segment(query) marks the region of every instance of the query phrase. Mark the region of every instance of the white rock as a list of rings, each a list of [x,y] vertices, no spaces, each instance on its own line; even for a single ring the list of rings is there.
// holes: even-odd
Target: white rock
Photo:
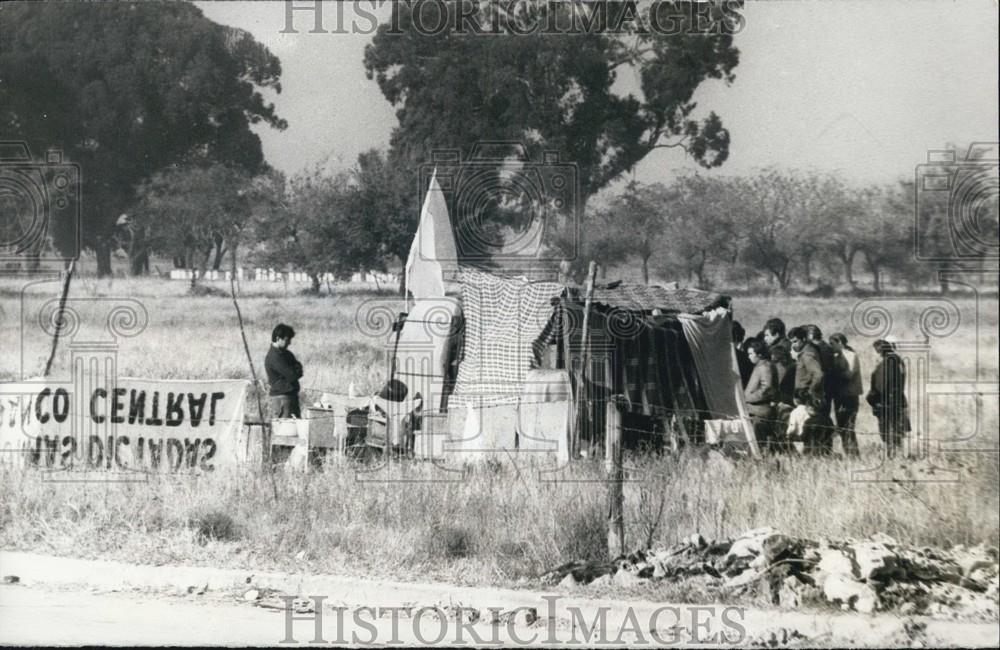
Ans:
[[[821,560],[817,566],[818,570],[831,575],[853,575],[853,566],[851,560],[840,550],[829,547],[822,547],[816,550]]]
[[[255,589],[251,589],[246,591],[243,596],[244,600],[250,602],[258,600],[260,598],[260,594],[259,590]]]
[[[590,586],[601,587],[607,587],[612,585],[612,575],[609,573],[598,577],[590,583]]]
[[[884,544],[871,542],[863,543],[852,544],[849,549],[853,555],[855,564],[857,569],[854,575],[863,580],[867,580],[878,577],[892,571],[897,563],[897,556]]]
[[[748,569],[728,579],[724,584],[726,588],[734,588],[744,586],[753,582],[759,578],[761,574],[760,572],[752,569]]]
[[[869,613],[878,608],[878,599],[877,595],[872,587],[855,579],[848,575],[837,573],[828,575],[823,585],[823,592],[828,601],[832,603],[840,603],[844,606],[852,607],[858,611]]]
[[[574,588],[578,586],[579,582],[575,578],[571,571],[561,580],[558,586],[565,588]]]
[[[727,554],[727,563],[738,558],[749,558],[758,556],[763,553],[763,540],[777,533],[773,528],[767,527],[766,528],[756,529],[746,532],[734,540]]]
[[[634,587],[635,586],[641,584],[645,581],[629,571],[619,570],[614,575],[612,579],[613,584],[617,587],[624,588]]]

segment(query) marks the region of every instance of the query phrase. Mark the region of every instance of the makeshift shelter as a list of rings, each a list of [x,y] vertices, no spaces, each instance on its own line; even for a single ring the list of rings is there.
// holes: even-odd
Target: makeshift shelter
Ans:
[[[620,419],[624,447],[659,446],[672,439],[683,438],[693,443],[735,441],[757,453],[743,398],[731,337],[730,297],[705,291],[621,283],[594,287],[587,319],[585,289],[549,281],[533,281],[467,269],[461,272],[461,313],[453,306],[450,327],[438,322],[439,341],[421,352],[410,349],[397,355],[397,366],[426,369],[407,375],[434,393],[429,401],[425,393],[422,453],[435,456],[453,454],[466,458],[516,451],[544,451],[563,458],[602,453],[607,424],[611,411]],[[401,332],[401,340],[425,337],[428,305],[418,300]],[[434,379],[426,379],[427,368],[433,368]]]

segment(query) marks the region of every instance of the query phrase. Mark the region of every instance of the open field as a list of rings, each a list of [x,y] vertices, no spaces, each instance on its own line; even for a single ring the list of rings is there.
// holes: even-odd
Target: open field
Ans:
[[[534,472],[482,467],[454,483],[420,481],[438,477],[433,469],[419,462],[399,469],[414,482],[360,482],[353,471],[269,477],[257,471],[181,478],[153,476],[141,483],[44,482],[37,473],[5,468],[0,479],[0,545],[7,548],[150,563],[179,563],[375,574],[481,584],[518,584],[568,559],[603,559],[605,551],[605,492],[599,466],[582,463],[572,468],[572,477],[590,482],[540,481]],[[629,458],[635,480],[626,486],[628,546],[666,545],[697,531],[710,538],[765,525],[805,537],[859,537],[881,531],[905,542],[943,546],[1000,542],[998,465],[996,453],[935,454],[931,460],[895,461],[894,472],[913,481],[894,484],[852,481],[852,472],[881,463],[874,418],[864,408],[858,422],[863,457],[858,465],[839,458],[724,463],[695,451],[676,458]],[[231,299],[222,296],[190,297],[185,282],[84,280],[74,284],[70,304],[81,320],[74,341],[98,335],[112,306],[135,299],[149,316],[146,328],[132,338],[119,338],[118,371],[122,376],[164,378],[247,378],[249,373]],[[394,295],[357,292],[331,296],[286,295],[281,286],[270,291],[253,289],[239,301],[259,374],[271,329],[279,320],[292,324],[298,332],[293,348],[305,366],[304,387],[341,392],[353,381],[361,392],[379,388],[386,376],[381,350],[385,339],[362,332],[355,313],[371,301],[397,311],[403,306]],[[877,300],[863,305],[884,307],[893,319],[892,334],[902,340],[921,339],[920,319],[931,334],[928,378],[932,381],[997,381],[997,301],[955,297],[946,303],[925,298]],[[859,352],[865,379],[876,361],[869,342],[854,326],[877,330],[877,311],[851,319],[858,299],[744,298],[735,299],[735,314],[751,335],[775,314],[790,324],[817,322],[826,334],[843,330]],[[58,282],[35,286],[22,295],[19,286],[8,280],[2,287],[0,379],[9,380],[41,373],[50,343],[37,324],[37,309],[58,295]],[[978,435],[979,447],[997,449],[997,399],[938,396],[928,402],[931,439],[946,440]],[[957,481],[936,484],[925,470],[932,464],[957,470]],[[52,374],[66,376],[69,353],[64,345]]]

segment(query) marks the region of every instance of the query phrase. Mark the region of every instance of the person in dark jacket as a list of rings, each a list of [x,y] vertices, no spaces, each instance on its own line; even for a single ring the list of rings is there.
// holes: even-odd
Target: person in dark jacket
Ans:
[[[834,370],[835,355],[832,347],[828,342],[823,339],[823,335],[821,329],[816,324],[804,325],[806,333],[807,339],[811,344],[815,346],[819,354],[820,361],[824,376],[824,396],[825,402],[828,406],[832,405],[833,398],[836,391],[836,376]]]
[[[808,341],[807,333],[804,327],[794,327],[788,333],[788,337],[791,342],[792,349],[796,356],[795,385],[795,391],[804,390],[810,397],[810,402],[819,414],[829,420],[830,405],[826,398],[826,382],[819,350],[814,344]],[[825,450],[828,442],[827,437],[816,440],[818,448]],[[832,431],[829,431],[829,442],[832,443]]]
[[[295,335],[294,328],[282,323],[273,328],[271,339],[272,342],[265,359],[265,368],[270,386],[269,394],[272,418],[280,418],[301,417],[299,396],[300,388],[299,380],[303,375],[303,368],[292,352],[288,349]]]
[[[786,327],[783,321],[777,318],[772,318],[766,322],[763,332],[763,339],[768,348],[769,358],[776,370],[778,382],[775,402],[786,405],[788,410],[792,409],[795,384],[795,366],[791,354],[791,345],[786,336]]]
[[[870,380],[870,389],[865,399],[872,408],[874,414],[878,420],[879,432],[882,438],[888,458],[895,456],[905,434],[910,431],[910,423],[908,415],[908,406],[905,394],[905,366],[901,358],[897,355],[894,342],[879,339],[872,345],[882,358],[872,373]]]
[[[840,332],[830,336],[830,342],[834,352],[834,370],[836,377],[834,383],[834,410],[836,425],[836,431],[841,437],[842,445],[846,455],[855,457],[859,455],[855,426],[859,405],[859,399],[863,392],[862,374],[858,355],[848,343],[846,336]]]
[[[773,404],[777,393],[777,379],[776,370],[767,357],[767,347],[762,341],[751,339],[747,345],[747,355],[753,365],[753,369],[745,388],[744,395],[748,410],[752,420],[756,439],[759,446],[764,450],[771,450],[773,441]]]
[[[750,361],[744,344],[745,334],[745,330],[739,321],[732,322],[732,337],[737,363],[738,369],[743,387],[745,387],[753,370],[754,364]]]

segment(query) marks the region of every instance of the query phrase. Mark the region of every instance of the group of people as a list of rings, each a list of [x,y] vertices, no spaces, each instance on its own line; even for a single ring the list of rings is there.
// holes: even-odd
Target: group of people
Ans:
[[[733,339],[746,402],[759,447],[771,451],[795,450],[811,455],[828,454],[832,451],[834,438],[839,435],[844,453],[851,457],[859,454],[855,426],[862,394],[873,410],[887,455],[895,455],[910,427],[905,390],[905,367],[893,341],[880,339],[873,344],[881,359],[870,377],[869,391],[865,395],[859,357],[843,333],[835,333],[825,340],[821,329],[813,324],[794,327],[786,331],[786,324],[780,318],[771,318],[754,338],[745,338],[745,329],[737,322],[733,322]]]

